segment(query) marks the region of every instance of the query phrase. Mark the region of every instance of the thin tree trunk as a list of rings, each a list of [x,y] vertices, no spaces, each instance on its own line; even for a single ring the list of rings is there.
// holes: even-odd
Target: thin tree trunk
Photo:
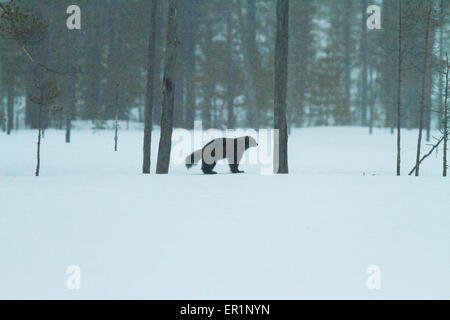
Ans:
[[[432,117],[431,113],[432,105],[432,94],[433,80],[433,76],[431,69],[427,72],[426,89],[426,94],[425,115],[425,121],[426,137],[426,141],[430,143],[431,135],[431,123]]]
[[[114,151],[118,151],[118,128],[119,110],[119,84],[118,82],[116,86],[115,101],[115,135],[114,139],[115,143],[114,147]]]
[[[426,108],[426,113],[425,117],[426,123],[426,141],[429,142],[431,138],[431,127],[432,117],[433,83],[433,66],[434,56],[433,49],[435,41],[435,31],[434,25],[431,21],[431,24],[429,33],[430,37],[429,42],[430,40],[429,47],[431,52],[430,55],[432,57],[430,60],[430,67],[428,68],[426,84],[426,101],[427,99]]]
[[[436,144],[432,145],[432,147],[429,152],[422,157],[421,158],[419,161],[419,163],[415,165],[415,166],[409,173],[409,175],[412,175],[416,170],[418,165],[419,165],[427,158],[437,149],[444,139],[444,137],[441,138],[441,139],[436,142]]]
[[[0,107],[0,125],[2,132],[6,132],[6,120],[5,116],[6,112],[5,113],[4,107],[2,104]]]
[[[444,30],[446,26],[445,25],[444,0],[440,0],[439,21],[439,61],[443,61],[444,59],[444,49],[443,51],[444,43]],[[442,109],[441,105],[443,105],[444,91],[444,85],[442,79],[439,79],[439,110],[443,110]],[[440,130],[442,128],[442,124],[440,121],[438,125]]]
[[[447,55],[446,64],[446,84],[445,89],[444,110],[444,116],[443,127],[444,141],[443,162],[443,176],[446,177],[447,175],[448,164],[447,163],[448,141],[449,135],[448,126],[449,122],[448,105],[448,100],[449,78],[450,67],[448,57]]]
[[[76,76],[73,74],[71,74],[68,79],[67,94],[69,95],[68,104],[68,109],[65,113],[65,127],[66,125],[65,132],[65,142],[70,144],[71,140],[71,123],[74,117],[75,110],[76,106]]]
[[[274,173],[288,173],[288,142],[286,116],[286,100],[287,88],[288,44],[289,32],[288,28],[289,22],[289,0],[277,0],[277,7],[276,11],[277,19],[276,39],[275,52],[275,72],[274,113],[274,129],[279,131],[279,139],[278,143],[279,149],[278,162],[278,170]],[[274,144],[278,144],[276,140]],[[275,155],[275,161],[277,155]]]
[[[397,170],[397,176],[401,176],[401,117],[402,113],[401,106],[401,99],[402,77],[402,8],[401,1],[403,0],[398,0],[398,19],[399,17],[398,26],[398,68],[397,91]]]
[[[38,133],[37,152],[37,163],[36,167],[35,176],[39,176],[40,168],[40,154],[41,136],[41,123],[42,109],[42,105],[39,105],[38,125]],[[41,96],[41,102],[42,100],[42,94]]]
[[[7,135],[10,135],[14,127],[14,104],[15,86],[12,82],[8,84],[7,97]],[[12,81],[13,77],[10,77],[9,81]]]
[[[65,137],[65,141],[66,143],[70,143],[71,141],[71,120],[68,118],[66,118],[66,126]]]
[[[151,145],[152,125],[153,103],[153,95],[155,91],[154,82],[154,67],[156,62],[155,59],[156,30],[156,14],[158,6],[158,0],[151,0],[151,27],[149,39],[148,56],[147,81],[145,113],[144,128],[143,153],[143,174],[150,174],[151,158]]]
[[[370,89],[369,106],[369,134],[373,134],[374,118],[374,107],[375,103],[374,99],[375,95],[373,91],[374,84],[373,83],[373,68],[371,64],[369,62],[369,85]]]
[[[168,174],[171,150],[171,144],[173,125],[174,89],[175,91],[174,76],[175,66],[177,54],[177,26],[178,14],[177,10],[178,0],[169,0],[168,17],[168,26],[166,42],[166,51],[163,82],[163,99],[161,123],[161,135],[159,145],[156,174]]]
[[[428,53],[430,27],[432,7],[432,4],[429,4],[427,15],[426,27],[425,36],[425,43],[424,62],[423,66],[424,66],[422,77],[422,81],[421,98],[419,114],[419,131],[417,147],[415,176],[419,176],[420,172],[420,159],[422,138],[423,124],[424,120],[425,100],[426,79],[428,67],[428,57],[429,51]]]
[[[76,103],[76,95],[75,97],[76,91],[75,76],[72,76],[69,78],[68,93],[70,96],[69,98],[68,109],[65,116],[66,116],[65,127],[66,125],[65,131],[66,129],[65,136],[65,142],[70,144],[71,140],[71,123],[73,119],[75,111]]]

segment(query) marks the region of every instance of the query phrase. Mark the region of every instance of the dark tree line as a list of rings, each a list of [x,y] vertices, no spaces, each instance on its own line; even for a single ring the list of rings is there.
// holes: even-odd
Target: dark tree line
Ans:
[[[382,9],[382,30],[368,30],[366,25],[368,1],[297,0],[291,2],[289,73],[287,99],[289,126],[350,125],[396,128],[396,118],[397,38],[399,1],[393,0],[378,1]],[[47,65],[62,69],[72,60],[83,71],[65,84],[59,83],[71,94],[62,94],[59,100],[65,111],[58,115],[45,115],[45,126],[65,127],[70,137],[68,118],[90,120],[100,129],[118,113],[119,119],[143,121],[147,101],[149,30],[154,29],[154,55],[151,69],[155,88],[162,88],[168,1],[160,1],[153,22],[151,10],[152,1],[137,0],[127,1],[78,1],[82,11],[83,26],[80,31],[68,31],[65,27],[65,10],[70,1],[18,0],[21,5],[42,17],[48,24],[48,35],[45,40],[30,45],[29,51]],[[202,119],[205,127],[249,126],[254,128],[270,126],[272,121],[273,98],[276,20],[276,3],[268,0],[185,0],[179,2],[178,37],[179,47],[175,70],[174,127],[192,128],[194,119]],[[446,18],[448,0],[425,1],[433,5],[427,38],[427,70],[423,70],[427,8],[420,0],[402,1],[403,21],[403,60],[402,87],[403,97],[402,128],[420,128],[420,105],[423,97],[423,127],[429,140],[431,129],[438,126],[437,116],[432,111],[442,104],[442,86],[432,68],[448,49],[448,22]],[[22,111],[15,106],[21,97],[27,98],[33,89],[27,82],[27,74],[34,72],[20,50],[12,50],[8,41],[2,37],[0,103],[6,129],[13,130],[15,113],[19,115],[19,121],[32,128],[37,127],[37,114],[29,98]],[[161,118],[162,92],[157,89],[152,95],[152,122],[158,126]],[[115,106],[115,89],[120,82],[119,106]],[[420,93],[425,72],[424,95]]]
[[[72,125],[75,120],[90,120],[93,127],[100,129],[122,120],[143,122],[145,132],[143,172],[148,172],[150,148],[148,143],[153,125],[192,128],[194,120],[202,119],[204,128],[269,127],[275,124],[284,138],[284,120],[277,116],[277,110],[286,110],[286,127],[337,125],[367,126],[371,134],[374,127],[397,128],[400,155],[400,128],[419,128],[417,165],[420,159],[422,138],[430,141],[432,128],[442,128],[444,84],[439,73],[449,46],[448,0],[379,0],[374,3],[381,6],[382,30],[369,30],[366,25],[368,1],[301,0],[289,2],[286,30],[287,45],[290,49],[287,56],[279,52],[280,30],[280,2],[268,0],[190,0],[176,1],[116,0],[78,1],[82,14],[82,30],[68,31],[65,26],[65,11],[70,1],[32,0],[12,1],[38,20],[16,21],[2,18],[0,28],[0,124],[7,133],[23,124],[30,128],[65,128],[66,142],[70,142]],[[30,97],[38,95],[36,82],[47,74],[51,74],[61,94],[55,98],[62,111],[57,113],[51,108],[43,108],[42,113]],[[41,28],[13,28],[22,25],[44,22],[42,35],[33,33]],[[176,29],[172,29],[170,9],[176,7]],[[283,81],[287,68],[286,93],[278,87]],[[163,135],[164,144],[161,153],[170,142]],[[398,157],[398,174],[402,163]],[[161,164],[161,172],[167,169]]]

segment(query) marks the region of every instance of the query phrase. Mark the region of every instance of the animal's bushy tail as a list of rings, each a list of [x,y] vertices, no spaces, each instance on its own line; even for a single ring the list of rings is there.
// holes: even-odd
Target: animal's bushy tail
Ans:
[[[188,168],[189,169],[200,161],[202,157],[202,149],[198,149],[200,150],[197,150],[188,156],[186,157],[185,162],[186,168]]]

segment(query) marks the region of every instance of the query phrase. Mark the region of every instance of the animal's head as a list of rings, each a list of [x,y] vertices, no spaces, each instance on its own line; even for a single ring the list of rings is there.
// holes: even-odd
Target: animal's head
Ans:
[[[245,136],[245,149],[248,149],[249,148],[258,146],[258,144],[254,138],[250,136]]]

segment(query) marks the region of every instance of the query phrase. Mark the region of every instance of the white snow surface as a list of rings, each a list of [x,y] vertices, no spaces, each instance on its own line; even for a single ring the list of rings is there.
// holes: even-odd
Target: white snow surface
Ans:
[[[73,130],[71,144],[64,144],[64,131],[47,130],[42,147],[41,177],[34,177],[37,132],[30,130],[15,131],[10,137],[0,132],[0,299],[37,299],[315,299],[450,299],[450,181],[441,177],[441,154],[425,159],[420,178],[408,177],[407,172],[413,166],[417,131],[403,131],[403,177],[395,177],[396,139],[388,130],[377,129],[371,137],[365,128],[341,128],[321,127],[292,130],[289,140],[289,175],[261,175],[259,165],[242,165],[245,174],[232,175],[225,164],[218,166],[219,175],[203,176],[198,166],[189,171],[182,165],[171,165],[169,175],[154,175],[159,135],[153,134],[152,175],[142,175],[142,130],[119,131],[119,152],[113,152],[113,131]],[[81,290],[68,290],[66,269],[70,264],[81,267]],[[369,265],[378,265],[381,271],[381,289],[369,290],[366,285]]]

